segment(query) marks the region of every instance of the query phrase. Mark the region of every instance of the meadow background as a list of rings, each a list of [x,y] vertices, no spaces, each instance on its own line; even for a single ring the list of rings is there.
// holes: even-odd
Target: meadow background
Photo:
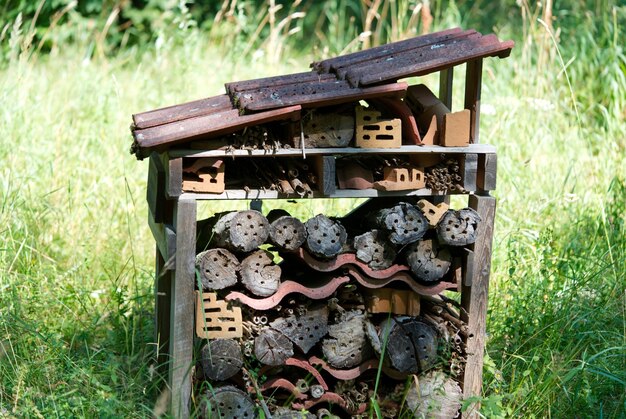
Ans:
[[[297,1],[53,0],[9,0],[0,6],[0,417],[151,417],[163,379],[154,369],[153,284],[154,245],[147,225],[145,196],[147,165],[129,154],[131,114],[221,93],[225,82],[306,70],[312,60],[459,25],[517,41],[511,56],[505,60],[489,59],[484,62],[481,140],[497,145],[499,158],[496,219],[482,413],[487,417],[626,418],[626,5],[620,1],[595,0],[548,1],[375,0]],[[304,217],[321,211],[342,213],[355,202],[316,201],[296,204]],[[455,107],[461,102],[458,67]]]

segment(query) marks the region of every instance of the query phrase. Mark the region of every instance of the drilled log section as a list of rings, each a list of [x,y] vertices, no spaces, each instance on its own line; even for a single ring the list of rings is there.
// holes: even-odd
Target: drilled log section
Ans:
[[[347,147],[354,135],[354,114],[344,114],[335,112],[327,113],[317,112],[313,111],[304,118],[302,129],[302,138],[298,135],[295,139],[295,143],[296,147],[302,147],[301,140],[303,138],[305,148],[342,147]]]
[[[432,367],[437,358],[437,347],[438,343],[436,330],[428,324],[412,317],[402,316],[387,320],[380,326],[380,339],[386,349],[386,356],[394,368],[401,372],[414,373],[427,370]]]
[[[260,331],[258,336],[254,340],[254,352],[256,357],[264,364],[274,366],[283,365],[287,359],[293,356],[293,343],[282,333],[270,327],[266,327]]]
[[[223,381],[237,374],[243,365],[243,358],[239,344],[234,339],[215,339],[204,345],[201,350],[201,361],[204,375],[213,380]]]
[[[372,222],[378,227],[389,232],[389,238],[390,242],[396,245],[404,245],[415,242],[423,237],[428,228],[428,221],[424,216],[420,210],[411,204],[402,202],[392,207],[382,209],[374,213]]]
[[[366,335],[365,328],[365,316],[360,310],[355,310],[343,314],[340,322],[329,326],[329,338],[323,340],[322,347],[323,352],[330,365],[337,368],[349,368],[358,365],[372,356],[373,352]]]
[[[241,390],[233,386],[225,386],[217,388],[213,387],[206,390],[202,397],[200,409],[201,417],[206,418],[252,418],[256,417],[255,412],[256,406],[249,396]]]
[[[317,416],[311,413],[297,410],[293,410],[282,407],[278,407],[272,415],[272,419],[317,419]]]
[[[215,248],[199,253],[196,258],[196,268],[199,273],[203,291],[218,290],[235,285],[237,281],[237,274],[240,266],[239,261],[232,253],[225,249],[221,248]]]
[[[392,246],[389,244],[387,234],[380,230],[372,230],[354,238],[354,247],[356,251],[356,257],[363,262],[368,264],[368,266],[375,270],[386,269],[392,265],[396,257],[396,253]]]
[[[302,315],[291,315],[285,318],[279,318],[269,324],[271,327],[279,331],[289,338],[305,355],[328,331],[328,319],[329,311],[327,306],[320,306],[320,307],[307,310],[306,314]]]
[[[433,282],[442,278],[448,271],[451,265],[452,257],[448,249],[439,247],[435,241],[428,239],[410,245],[407,249],[406,258],[407,262],[410,267],[412,272],[421,280],[427,282]]]
[[[406,405],[408,409],[413,415],[413,417],[426,417],[436,419],[449,419],[457,417],[459,411],[461,407],[463,395],[460,387],[457,382],[440,371],[432,371],[419,377],[419,380],[413,380],[406,396]]]
[[[282,250],[289,251],[295,251],[303,245],[307,236],[304,224],[297,218],[287,215],[283,215],[272,221],[269,228],[269,238],[272,243]]]
[[[258,296],[266,297],[275,293],[280,285],[281,268],[273,263],[273,254],[267,251],[260,249],[247,256],[241,263],[240,271],[243,284],[249,291]]]
[[[482,219],[477,212],[471,208],[465,208],[457,211],[448,210],[443,216],[437,227],[438,237],[442,242],[452,246],[463,246],[468,244],[472,244],[476,241],[478,225]]]
[[[266,218],[260,212],[252,210],[246,210],[227,213],[218,220],[213,228],[213,231],[217,245],[234,251],[249,252],[257,248],[266,241],[269,235],[269,224]]]
[[[306,248],[315,256],[326,259],[334,257],[340,253],[347,239],[347,234],[345,229],[340,222],[332,220],[321,213],[313,218],[309,219],[305,224],[307,235],[306,244]]]

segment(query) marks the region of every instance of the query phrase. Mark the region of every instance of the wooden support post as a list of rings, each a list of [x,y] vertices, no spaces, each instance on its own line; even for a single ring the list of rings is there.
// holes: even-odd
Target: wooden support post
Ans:
[[[454,68],[450,67],[439,72],[440,77],[439,82],[439,100],[450,110],[452,110],[452,104],[453,76]]]
[[[171,280],[172,272],[165,269],[165,261],[158,246],[156,246],[155,286],[154,284],[155,300],[155,340],[157,347],[157,369],[162,376],[167,374],[167,367],[169,359],[170,314],[170,300]]]
[[[164,153],[161,155],[165,174],[165,193],[168,199],[174,199],[178,197],[182,194],[183,166],[183,162],[181,157],[170,159],[168,153]]]
[[[492,242],[496,203],[494,198],[488,195],[480,196],[472,194],[469,198],[469,206],[477,211],[482,220],[479,227],[477,240],[473,246],[473,264],[471,284],[463,283],[461,299],[462,307],[462,320],[467,323],[468,329],[466,341],[467,360],[463,380],[464,398],[481,395],[482,386],[482,376],[484,349],[486,334],[486,319],[491,258]],[[463,418],[479,418],[478,412],[480,405],[476,403],[463,413]]]
[[[465,99],[464,108],[469,109],[471,113],[470,122],[470,143],[476,144],[479,143],[479,118],[480,110],[481,88],[482,64],[482,59],[476,59],[467,63],[465,90]]]
[[[497,156],[494,152],[493,154],[482,154],[478,155],[478,165],[477,188],[483,191],[490,191],[496,189],[497,165]]]
[[[181,198],[176,202],[174,216],[176,236],[176,258],[175,269],[171,283],[170,346],[170,356],[168,382],[171,393],[171,412],[175,418],[189,418],[189,404],[191,393],[191,371],[193,351],[194,307],[195,258],[196,218],[197,208],[195,199]]]
[[[461,171],[463,178],[463,188],[467,191],[476,191],[477,187],[478,156],[477,154],[467,153],[461,162]]]

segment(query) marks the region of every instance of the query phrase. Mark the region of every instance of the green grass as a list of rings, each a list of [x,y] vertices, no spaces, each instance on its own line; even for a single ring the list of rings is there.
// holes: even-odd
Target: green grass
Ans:
[[[149,46],[125,48],[114,54],[99,53],[97,37],[76,35],[74,44],[59,43],[48,55],[34,53],[24,34],[3,37],[0,85],[0,417],[150,417],[163,379],[155,373],[152,314],[152,282],[154,247],[146,224],[145,183],[148,166],[129,155],[131,113],[220,93],[224,82],[304,70],[313,57],[308,48],[287,48],[276,57],[275,44],[292,36],[278,31],[273,41],[249,40],[255,31],[228,32],[242,22],[225,20],[211,34],[195,30],[177,33]],[[518,42],[511,58],[485,60],[480,138],[499,147],[498,208],[494,246],[483,413],[489,417],[626,417],[626,61],[623,40],[626,36],[626,10],[602,1],[588,7],[584,2],[554,10],[555,41],[549,37],[535,10],[523,5],[488,16],[494,22],[481,21],[447,4],[434,14],[440,27],[461,23],[488,31],[494,26],[503,38],[512,37]],[[314,201],[297,205],[302,216],[345,211],[353,202]],[[325,32],[334,53],[341,50],[354,36],[348,27],[335,27],[336,33]],[[209,214],[214,208],[206,206],[200,213]]]

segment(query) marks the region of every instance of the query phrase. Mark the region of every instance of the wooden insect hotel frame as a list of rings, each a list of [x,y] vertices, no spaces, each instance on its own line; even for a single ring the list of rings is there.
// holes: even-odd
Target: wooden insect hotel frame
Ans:
[[[495,199],[488,193],[496,187],[496,149],[479,141],[482,61],[488,57],[508,57],[514,43],[499,41],[496,36],[456,28],[313,63],[309,72],[225,84],[226,94],[133,115],[133,153],[140,159],[149,158],[148,188],[149,225],[156,241],[155,310],[158,363],[167,380],[172,415],[182,418],[195,414],[207,417],[256,417],[261,411],[267,417],[367,417],[368,402],[374,397],[387,417],[415,417],[436,409],[444,417],[478,417],[478,402],[460,412],[461,401],[481,393]],[[302,221],[279,209],[264,215],[259,201],[288,198],[369,198],[343,217],[329,218],[322,214]],[[204,200],[250,200],[250,208],[197,221],[197,202]],[[453,67],[465,64],[464,109],[452,110]],[[439,72],[438,96],[421,84],[411,86],[399,80]],[[467,196],[467,207],[456,210],[449,208],[451,194]],[[439,386],[451,397],[442,397],[432,389]]]

